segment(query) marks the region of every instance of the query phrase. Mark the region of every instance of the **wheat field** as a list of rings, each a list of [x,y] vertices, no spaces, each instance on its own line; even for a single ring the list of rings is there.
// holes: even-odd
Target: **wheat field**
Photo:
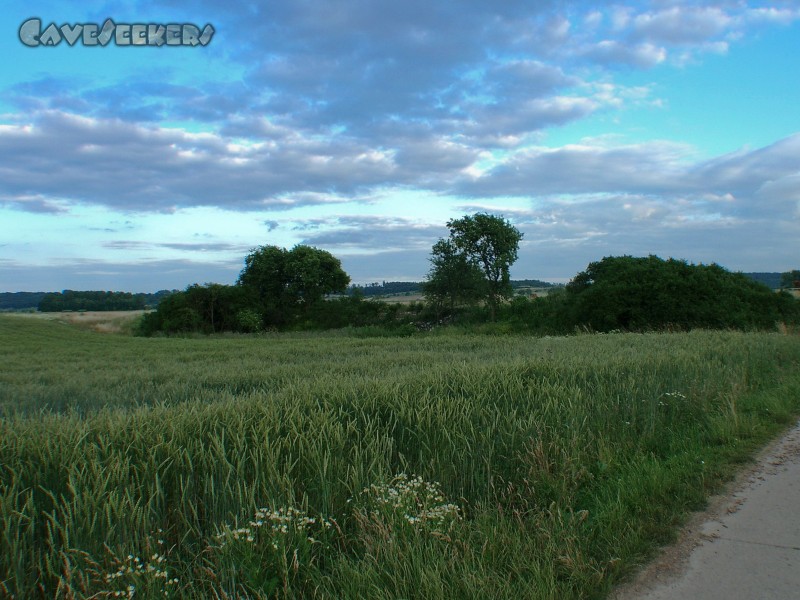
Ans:
[[[0,328],[0,598],[602,598],[673,534],[675,527],[759,447],[793,421],[800,407],[800,339],[794,334],[724,332],[579,335],[564,337],[494,336],[442,331],[401,338],[363,338],[344,332],[198,338],[142,338],[104,334],[58,322],[2,316]]]

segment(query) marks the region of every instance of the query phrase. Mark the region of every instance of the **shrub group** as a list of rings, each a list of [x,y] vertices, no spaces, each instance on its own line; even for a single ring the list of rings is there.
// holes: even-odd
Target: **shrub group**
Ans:
[[[772,330],[779,324],[800,324],[800,303],[786,291],[775,292],[743,274],[730,272],[718,265],[696,265],[674,259],[665,260],[658,257],[606,257],[577,274],[565,288],[551,288],[545,297],[531,299],[520,295],[501,302],[478,302],[475,296],[464,292],[467,278],[462,271],[476,268],[451,257],[443,262],[453,273],[440,265],[437,277],[424,285],[426,302],[403,305],[364,299],[362,295],[329,295],[343,289],[349,279],[332,255],[312,248],[298,247],[291,251],[266,246],[250,255],[237,285],[193,285],[162,300],[157,310],[145,316],[139,329],[142,335],[228,332],[251,333],[268,330],[313,330],[349,328],[378,328],[383,334],[410,333],[446,323],[497,333],[527,332],[545,335],[571,333],[577,329],[604,332],[616,330],[624,331],[714,329]],[[459,281],[457,288],[450,294],[447,287]]]
[[[592,263],[567,285],[564,304],[561,308],[562,323],[571,326],[587,327],[596,331],[676,328],[682,330],[698,328],[715,329],[773,329],[778,322],[797,322],[800,315],[797,302],[786,292],[777,293],[740,273],[732,273],[717,265],[696,265],[673,259],[665,260],[653,255],[645,258],[624,257],[608,257]]]

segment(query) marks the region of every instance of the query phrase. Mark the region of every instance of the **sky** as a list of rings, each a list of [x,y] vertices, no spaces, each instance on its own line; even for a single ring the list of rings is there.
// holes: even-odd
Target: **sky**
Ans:
[[[800,266],[800,2],[755,0],[600,2],[583,1],[293,0],[246,2],[152,0],[29,1],[4,3],[0,27],[0,291],[109,290],[147,292],[209,282],[234,284],[248,253],[258,246],[307,244],[334,253],[355,283],[421,280],[429,273],[431,245],[448,234],[446,221],[479,211],[502,216],[525,234],[510,276],[564,282],[605,256],[657,256],[720,265],[732,271],[786,271]],[[188,24],[214,27],[211,40],[194,46],[88,46],[83,43],[29,46],[20,39],[21,25],[32,18],[55,25]]]

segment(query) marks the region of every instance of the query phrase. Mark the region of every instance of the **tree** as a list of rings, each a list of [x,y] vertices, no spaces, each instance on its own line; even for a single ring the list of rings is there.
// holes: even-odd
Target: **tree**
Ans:
[[[191,285],[185,290],[186,300],[186,305],[198,314],[202,323],[203,330],[209,333],[215,333],[227,331],[250,331],[249,327],[242,327],[239,321],[240,312],[249,309],[252,303],[247,290],[238,286],[223,285],[214,283],[207,283],[201,286],[197,284]]]
[[[781,273],[781,289],[788,289],[800,287],[800,270],[792,270],[792,271]]]
[[[439,240],[433,247],[430,260],[432,267],[422,287],[424,295],[437,307],[437,312],[443,305],[448,304],[451,311],[457,304],[474,302],[485,294],[483,274],[475,264],[469,262],[464,254],[459,252],[450,240]]]
[[[313,306],[327,294],[345,291],[350,281],[349,277],[342,268],[339,260],[326,251],[303,245],[297,245],[291,251],[275,246],[263,246],[254,250],[245,258],[245,267],[238,278],[238,284],[252,291],[269,325],[283,325],[299,312],[309,314]]]
[[[740,273],[732,273],[717,265],[693,265],[677,259],[664,260],[652,255],[645,258],[625,257],[607,257],[600,261],[591,263],[567,285],[564,308],[567,312],[564,321],[572,326],[588,326],[597,331],[606,331],[614,329],[637,330],[676,327],[683,329],[702,328],[772,329],[777,322],[797,322],[800,305],[787,294],[776,294],[766,286]]]
[[[126,310],[140,310],[145,308],[145,300],[144,295],[125,292],[95,291],[81,291],[65,290],[61,293],[50,293],[43,296],[38,308],[42,312],[49,312],[69,310],[105,311]]]
[[[157,310],[145,315],[141,325],[141,332],[146,335],[151,335],[159,331],[170,334],[192,332],[215,333],[230,331],[252,332],[259,330],[258,326],[246,321],[242,322],[240,315],[251,309],[252,301],[246,289],[236,286],[209,283],[202,285],[194,284],[187,287],[185,291],[175,292],[162,299],[158,306]],[[257,314],[256,319],[261,320]]]
[[[350,282],[350,278],[342,268],[340,261],[327,251],[304,245],[298,245],[286,254],[286,262],[285,271],[287,278],[287,288],[290,298],[299,303],[307,310],[322,299],[325,295],[333,293],[344,293]]]
[[[502,217],[481,213],[448,221],[447,225],[450,230],[448,242],[457,253],[461,255],[466,262],[480,270],[484,281],[484,297],[490,310],[491,321],[494,321],[497,307],[501,299],[510,297],[512,293],[510,282],[509,268],[517,260],[519,243],[524,235]]]
[[[287,250],[273,245],[267,245],[254,250],[245,258],[245,266],[239,276],[237,284],[250,290],[258,303],[267,321],[271,324],[281,324],[279,315],[283,315],[289,302],[287,290],[286,259]]]
[[[201,331],[203,327],[202,317],[195,308],[189,306],[187,291],[178,291],[162,299],[156,311],[144,315],[140,325],[141,334],[150,335],[159,332],[170,334]]]

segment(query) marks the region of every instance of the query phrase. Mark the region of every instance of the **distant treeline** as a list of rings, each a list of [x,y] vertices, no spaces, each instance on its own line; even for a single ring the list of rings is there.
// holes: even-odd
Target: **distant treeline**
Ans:
[[[174,292],[163,290],[154,294],[104,291],[82,291],[64,290],[63,292],[44,294],[37,306],[39,311],[44,312],[79,311],[113,311],[140,310],[156,307],[163,298]]]
[[[50,312],[50,309],[40,309],[40,304],[46,296],[62,296],[66,294],[119,294],[114,292],[74,292],[66,289],[63,293],[31,292],[0,292],[0,311],[7,311],[37,309]],[[348,295],[360,294],[366,297],[388,295],[413,294],[422,293],[422,282],[384,282],[361,285],[350,285],[347,291]],[[767,272],[763,273],[742,273],[746,276],[773,289],[788,287],[781,279],[785,279],[785,274]],[[144,293],[128,294],[136,298],[144,298],[144,308],[155,308],[163,298],[175,291],[162,290],[153,294]],[[542,288],[561,287],[561,285],[533,279],[511,280],[511,287],[516,290],[522,288]],[[125,310],[116,308],[90,308],[65,306],[63,301],[59,304],[64,307],[53,310]]]
[[[254,255],[235,286],[210,284],[189,286],[185,291],[172,294],[143,319],[138,332],[143,335],[333,329],[349,327],[361,328],[373,335],[410,335],[444,325],[494,333],[521,333],[559,335],[580,331],[594,332],[711,329],[773,330],[780,324],[791,326],[800,324],[800,302],[785,292],[778,293],[742,273],[733,273],[717,265],[696,265],[673,259],[664,260],[656,256],[640,257],[608,257],[592,263],[565,286],[544,285],[539,281],[516,282],[518,288],[550,287],[546,295],[511,294],[498,304],[494,315],[487,303],[477,299],[440,302],[426,291],[423,300],[405,304],[384,302],[357,294],[344,295],[345,285],[327,286],[312,295],[307,283],[323,281],[313,260],[298,271],[285,271],[275,265],[292,252],[265,246]],[[306,269],[312,276],[293,282],[276,280],[276,274],[296,274]],[[414,290],[410,285],[379,285],[364,286],[368,290]],[[322,250],[299,248],[327,257]],[[339,273],[341,267],[337,261],[332,272]]]
[[[4,292],[0,294],[0,311],[8,311],[32,309],[36,309],[41,301],[47,294],[47,292]]]
[[[369,297],[389,295],[414,294],[420,294],[423,290],[423,282],[390,282],[384,281],[380,283],[376,282],[364,285],[350,285],[347,291],[348,295],[355,295],[359,294],[365,297]],[[511,280],[512,289],[531,288],[547,288],[556,287],[559,285],[534,279],[526,279],[522,280]]]
[[[408,293],[421,293],[421,288],[422,284],[419,282],[390,282],[384,281],[381,284],[376,282],[364,285],[350,285],[347,291],[348,295],[361,295],[365,297],[369,297],[385,295],[396,295]]]
[[[556,284],[534,279],[527,279],[523,280],[511,280],[510,284],[513,290],[523,288],[544,288],[563,287],[559,284]]]
[[[782,273],[745,273],[745,275],[756,281],[765,285],[771,289],[778,289],[782,287]]]

